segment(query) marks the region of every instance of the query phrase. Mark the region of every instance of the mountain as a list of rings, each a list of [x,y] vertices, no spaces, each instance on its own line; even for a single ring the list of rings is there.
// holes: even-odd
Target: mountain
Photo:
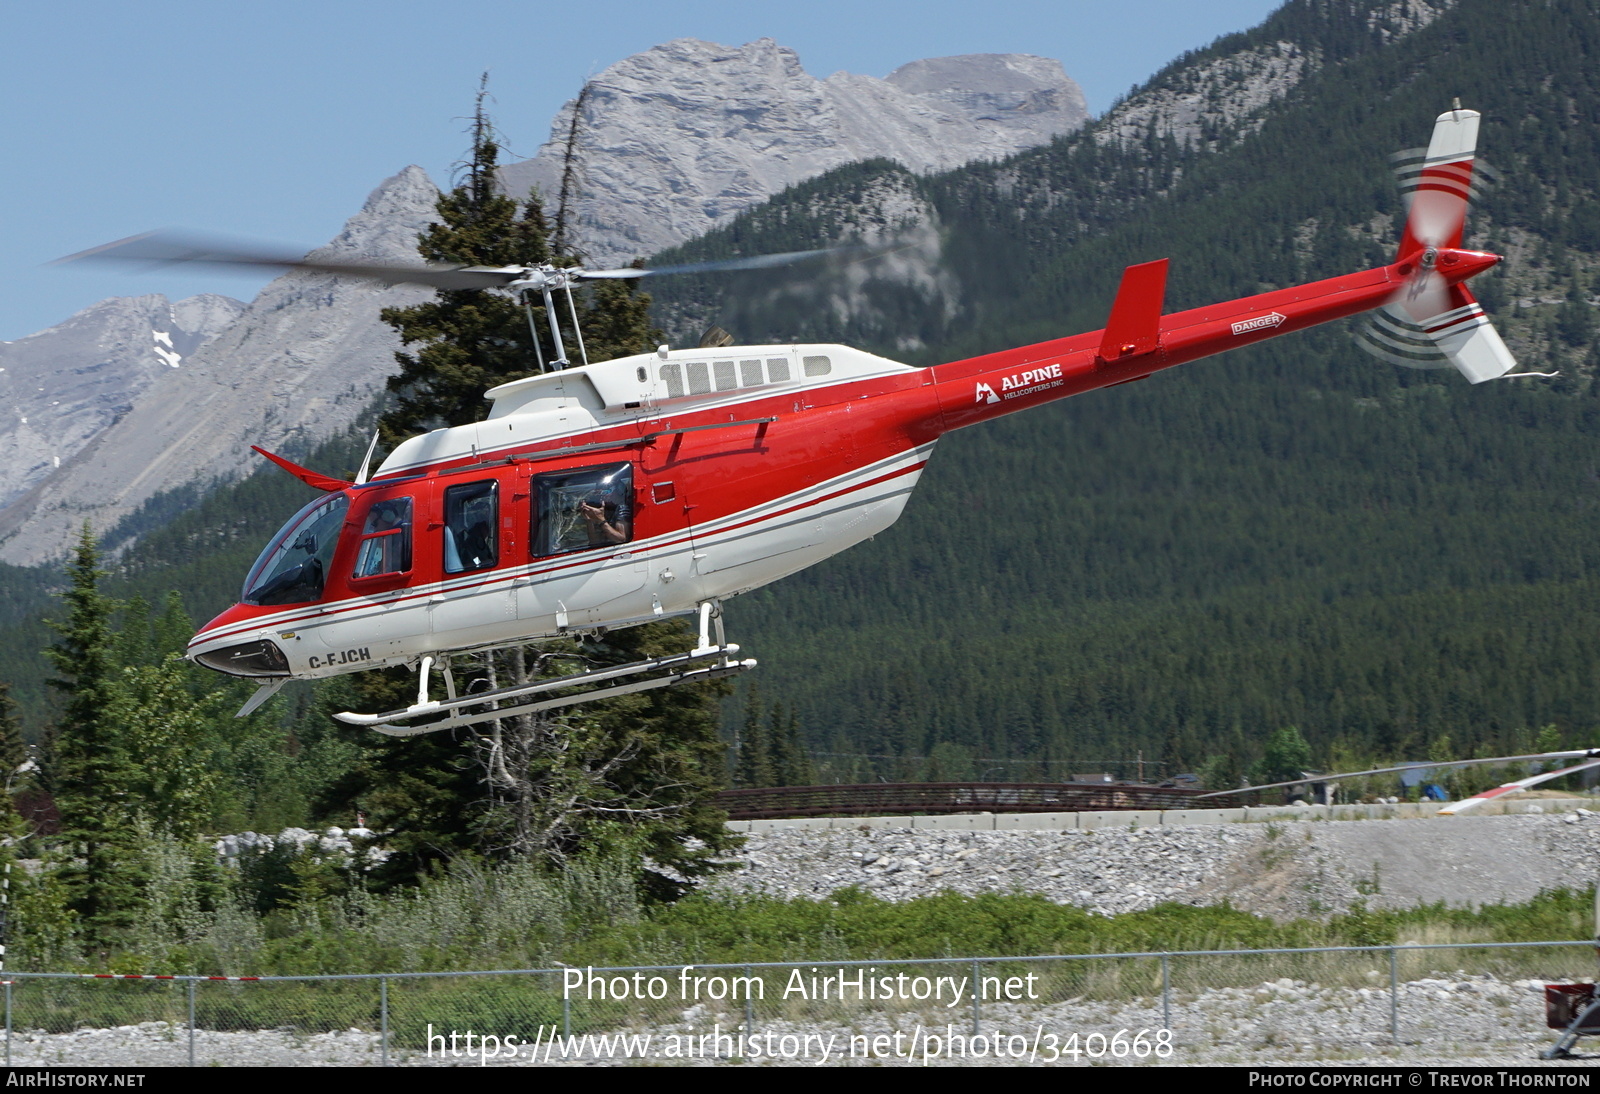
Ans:
[[[919,178],[891,164],[852,165],[799,185],[663,259],[672,262],[811,247],[858,235],[888,194],[937,240],[931,270],[955,286],[922,299],[899,273],[865,282],[848,313],[833,306],[834,274],[654,284],[658,310],[680,343],[714,320],[748,343],[841,340],[919,364],[955,359],[1102,326],[1123,265],[1169,256],[1167,307],[1174,311],[1384,262],[1392,255],[1402,207],[1388,154],[1420,144],[1454,98],[1485,113],[1480,145],[1499,172],[1469,222],[1468,243],[1508,255],[1504,265],[1474,284],[1526,368],[1562,371],[1560,379],[1467,386],[1457,375],[1399,369],[1359,354],[1342,325],[1317,330],[955,434],[942,441],[900,526],[833,560],[729,604],[729,634],[761,660],[761,695],[798,715],[845,781],[924,774],[933,756],[949,776],[981,777],[980,757],[1041,760],[1040,775],[1139,756],[1181,768],[1214,759],[1247,766],[1273,730],[1295,724],[1323,756],[1395,756],[1521,746],[1542,726],[1583,745],[1600,735],[1600,546],[1600,357],[1595,289],[1600,283],[1600,74],[1600,6],[1592,1],[1326,4],[1292,0],[1261,25],[1180,59],[1083,132],[1004,160]]]
[[[578,173],[576,216],[578,242],[594,264],[623,263],[693,238],[785,187],[843,164],[871,158],[890,158],[915,171],[946,169],[977,159],[996,159],[1080,128],[1089,118],[1082,91],[1053,60],[1028,55],[990,54],[915,60],[882,79],[840,72],[821,80],[805,72],[795,52],[766,37],[737,48],[682,38],[624,59],[590,81],[574,157]],[[555,117],[549,142],[531,159],[502,169],[506,191],[520,196],[536,185],[552,210],[560,193],[575,99]]]
[[[225,329],[179,361],[165,361],[107,424],[30,482],[30,489],[0,512],[0,561],[25,566],[61,556],[86,516],[104,533],[164,492],[234,480],[254,469],[257,459],[249,445],[300,453],[342,432],[382,393],[399,340],[377,317],[382,307],[407,305],[429,297],[430,291],[407,286],[387,287],[303,270],[272,281]],[[432,219],[437,191],[420,167],[409,167],[381,184],[318,256],[414,260],[417,235]],[[129,338],[152,338],[142,326]]]
[[[60,324],[18,340],[0,344],[0,509],[9,505],[78,454],[130,410],[151,386],[233,322],[246,307],[243,303],[224,296],[205,294],[173,303],[160,295],[107,299],[81,311]]]

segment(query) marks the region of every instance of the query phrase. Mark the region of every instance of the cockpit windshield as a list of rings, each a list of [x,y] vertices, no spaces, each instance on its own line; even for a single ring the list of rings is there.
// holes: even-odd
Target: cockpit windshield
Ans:
[[[284,605],[313,602],[320,599],[349,504],[347,495],[340,493],[314,500],[293,517],[272,540],[256,561],[245,581],[241,602],[254,605]]]

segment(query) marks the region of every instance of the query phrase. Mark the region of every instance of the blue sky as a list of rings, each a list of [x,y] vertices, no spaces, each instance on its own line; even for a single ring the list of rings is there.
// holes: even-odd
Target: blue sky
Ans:
[[[378,182],[411,162],[442,182],[465,149],[464,124],[480,72],[489,70],[496,122],[517,154],[531,155],[547,136],[550,118],[588,74],[673,37],[696,37],[734,45],[766,36],[796,50],[808,72],[821,77],[841,69],[880,77],[910,60],[963,53],[1014,52],[1054,57],[1081,84],[1095,113],[1179,54],[1260,22],[1278,0],[1125,0],[1121,3],[1019,0],[994,5],[952,0],[810,0],[806,3],[604,0],[588,3],[485,3],[449,6],[412,0],[281,0],[257,5],[163,0],[26,5],[10,0],[0,56],[0,147],[5,150],[0,195],[8,214],[0,244],[0,339],[14,339],[46,327],[105,296],[163,292],[174,298],[212,290],[248,300],[265,280],[214,274],[39,267],[49,259],[152,228],[180,226],[316,246],[330,238]]]

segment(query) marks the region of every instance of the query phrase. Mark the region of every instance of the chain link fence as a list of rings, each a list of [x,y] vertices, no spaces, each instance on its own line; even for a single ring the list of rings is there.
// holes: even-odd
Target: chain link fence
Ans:
[[[1528,1058],[1527,1047],[1554,1038],[1544,1025],[1543,983],[1593,978],[1596,943],[1575,941],[1382,946],[688,966],[684,965],[303,977],[219,978],[15,973],[4,983],[5,1057],[8,1065],[180,1066],[289,1064],[458,1065],[737,1059],[803,1062],[1234,1063],[1358,1060],[1416,1045],[1454,1046],[1463,1063],[1496,1050]]]

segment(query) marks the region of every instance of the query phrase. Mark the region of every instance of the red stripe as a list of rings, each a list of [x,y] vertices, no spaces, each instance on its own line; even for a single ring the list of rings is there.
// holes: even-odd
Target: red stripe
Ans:
[[[470,590],[484,590],[501,583],[555,574],[561,571],[596,564],[592,557],[567,560],[543,568],[512,573],[500,572],[493,577],[475,584],[458,585],[449,589],[417,593],[383,602],[392,605],[423,599],[445,592],[460,593]],[[924,468],[928,461],[924,460],[912,466],[889,472],[863,483],[845,487],[813,500],[799,503],[783,510],[749,519],[718,530],[714,535],[759,523],[815,506],[845,495]],[[271,624],[272,629],[292,628],[315,620],[366,609],[372,605],[364,603],[350,603],[348,607],[327,607]],[[230,630],[221,630],[205,635],[206,643],[259,629],[264,625],[259,621],[248,621]],[[685,533],[641,549],[655,551],[665,550],[694,540],[694,529],[690,528]]]

